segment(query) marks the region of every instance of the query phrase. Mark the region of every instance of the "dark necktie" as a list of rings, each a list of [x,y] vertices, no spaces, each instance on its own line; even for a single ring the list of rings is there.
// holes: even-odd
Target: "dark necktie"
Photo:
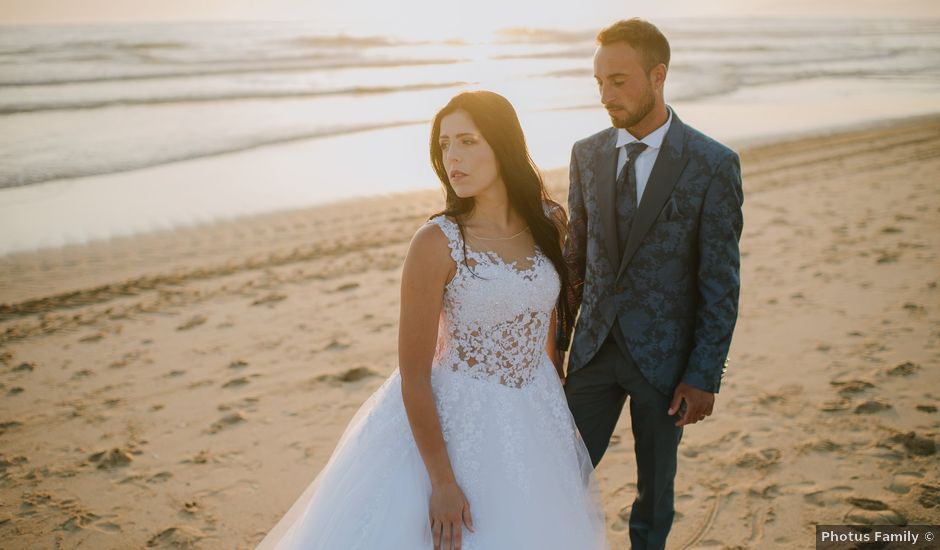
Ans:
[[[635,166],[636,159],[648,146],[640,141],[625,145],[627,160],[617,179],[616,192],[616,204],[618,244],[618,250],[622,252],[627,243],[628,237],[637,208],[637,182]]]

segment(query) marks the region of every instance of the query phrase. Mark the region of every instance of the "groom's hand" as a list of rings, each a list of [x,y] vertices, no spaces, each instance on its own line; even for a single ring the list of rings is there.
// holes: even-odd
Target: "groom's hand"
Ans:
[[[675,391],[668,413],[671,416],[678,412],[682,415],[675,425],[679,427],[698,422],[711,415],[713,410],[715,394],[696,388],[684,383],[679,383]]]

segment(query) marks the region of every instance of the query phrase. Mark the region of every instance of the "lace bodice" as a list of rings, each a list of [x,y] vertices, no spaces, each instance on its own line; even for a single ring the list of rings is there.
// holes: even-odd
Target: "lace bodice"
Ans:
[[[552,263],[537,246],[534,256],[527,258],[532,265],[520,270],[516,262],[506,263],[494,252],[478,251],[464,245],[456,222],[442,215],[428,222],[437,225],[448,239],[451,255],[457,265],[456,274],[446,287],[439,325],[435,365],[445,367],[481,380],[494,381],[506,386],[520,388],[531,382],[536,368],[545,357],[551,315],[558,296],[560,281]]]

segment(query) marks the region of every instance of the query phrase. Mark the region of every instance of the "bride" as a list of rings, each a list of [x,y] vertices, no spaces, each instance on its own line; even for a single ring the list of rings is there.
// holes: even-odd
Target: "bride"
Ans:
[[[516,112],[505,98],[489,91],[459,93],[439,112],[433,121],[430,144],[431,162],[446,192],[446,207],[417,230],[407,253],[402,273],[398,368],[362,406],[346,429],[326,466],[260,544],[259,550],[452,549],[475,550],[589,550],[607,548],[605,524],[591,462],[568,409],[563,391],[562,366],[554,344],[555,324],[574,321],[564,299],[567,282],[562,261],[565,214],[559,205],[550,200],[528,152]]]

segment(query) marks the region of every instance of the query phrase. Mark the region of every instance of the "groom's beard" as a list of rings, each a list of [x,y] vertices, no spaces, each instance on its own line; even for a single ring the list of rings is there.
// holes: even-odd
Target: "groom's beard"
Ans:
[[[621,117],[617,117],[609,113],[613,127],[618,128],[625,129],[633,127],[640,123],[655,107],[655,97],[650,86],[644,96],[641,104],[636,111],[630,112],[628,110],[626,116]],[[618,107],[623,108],[623,105],[613,104],[604,107]]]

